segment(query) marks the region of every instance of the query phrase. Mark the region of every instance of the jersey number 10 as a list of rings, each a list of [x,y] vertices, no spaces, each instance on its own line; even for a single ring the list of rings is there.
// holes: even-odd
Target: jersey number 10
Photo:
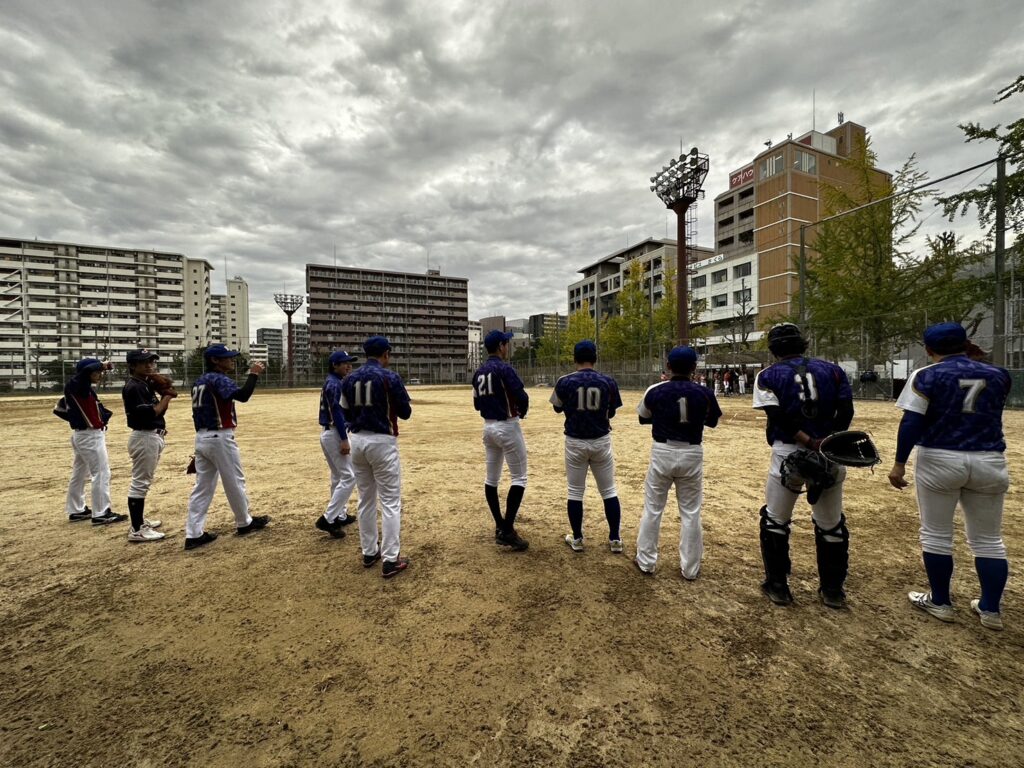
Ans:
[[[577,390],[578,401],[577,406],[577,410],[600,411],[601,391],[596,387],[586,387],[580,386]]]

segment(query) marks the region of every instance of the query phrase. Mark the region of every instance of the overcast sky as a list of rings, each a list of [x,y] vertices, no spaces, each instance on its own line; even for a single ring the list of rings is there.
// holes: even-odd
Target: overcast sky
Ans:
[[[1019,0],[975,2],[865,0],[808,2],[801,13],[774,2],[600,2],[407,2],[403,0],[317,3],[292,0],[106,0],[102,3],[2,0],[0,13],[0,237],[54,239],[120,247],[172,249],[214,264],[214,292],[224,292],[224,266],[250,283],[251,329],[284,321],[271,296],[275,292],[304,293],[304,264],[336,263],[421,272],[430,265],[470,280],[470,318],[566,310],[565,289],[581,267],[642,238],[666,236],[666,210],[648,187],[648,178],[680,150],[696,144],[711,157],[708,198],[726,189],[729,173],[748,162],[770,140],[811,129],[813,91],[819,131],[835,127],[837,111],[868,128],[883,167],[895,168],[914,152],[933,178],[989,158],[994,148],[963,144],[958,122],[1004,123],[1021,111],[1020,97],[993,106],[994,93],[1024,71],[1024,14]],[[698,244],[713,245],[711,202],[700,205]],[[942,227],[940,213],[927,226]]]

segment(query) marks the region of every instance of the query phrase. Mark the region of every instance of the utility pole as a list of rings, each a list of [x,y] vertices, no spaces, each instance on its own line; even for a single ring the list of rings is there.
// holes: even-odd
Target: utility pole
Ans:
[[[995,290],[993,313],[993,342],[992,353],[993,363],[1004,368],[1006,362],[1005,292],[1004,281],[1005,259],[1005,218],[1006,196],[1006,160],[1004,155],[1000,154],[997,159],[996,170],[995,233],[994,268]]]

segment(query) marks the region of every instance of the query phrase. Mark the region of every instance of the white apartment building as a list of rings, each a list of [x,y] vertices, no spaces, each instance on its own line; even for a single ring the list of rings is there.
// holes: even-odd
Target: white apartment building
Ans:
[[[90,355],[122,361],[129,350],[145,346],[160,352],[164,360],[198,346],[186,329],[204,325],[203,313],[208,302],[208,275],[212,267],[204,260],[192,260],[179,253],[125,249],[36,240],[0,239],[0,381],[15,387],[29,386],[37,365],[57,359],[76,360]]]
[[[295,371],[302,372],[310,370],[310,329],[308,324],[295,322],[293,318],[292,329],[294,348],[294,363]],[[289,343],[287,323],[283,323],[281,328],[282,340],[283,362],[287,367]],[[350,354],[360,354],[361,350],[349,350]]]
[[[249,350],[249,294],[247,282],[240,275],[226,281],[227,294],[214,294],[211,298],[211,327],[210,338],[247,354]]]
[[[691,274],[689,286],[691,306],[703,301],[705,307],[695,325],[707,325],[709,333],[706,340],[707,346],[712,347],[745,341],[752,342],[758,340],[762,334],[758,327],[758,256],[756,252],[717,254],[691,265]]]
[[[267,343],[250,343],[249,348],[249,363],[260,362],[268,366],[269,362],[269,351]]]
[[[481,323],[478,321],[468,320],[467,370],[472,373],[480,366],[482,357],[482,341],[483,337]]]

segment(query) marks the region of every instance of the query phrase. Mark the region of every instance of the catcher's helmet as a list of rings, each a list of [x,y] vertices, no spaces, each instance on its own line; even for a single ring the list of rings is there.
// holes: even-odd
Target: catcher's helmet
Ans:
[[[775,325],[768,332],[767,337],[769,350],[777,357],[801,353],[807,349],[807,343],[797,325],[788,322]]]

